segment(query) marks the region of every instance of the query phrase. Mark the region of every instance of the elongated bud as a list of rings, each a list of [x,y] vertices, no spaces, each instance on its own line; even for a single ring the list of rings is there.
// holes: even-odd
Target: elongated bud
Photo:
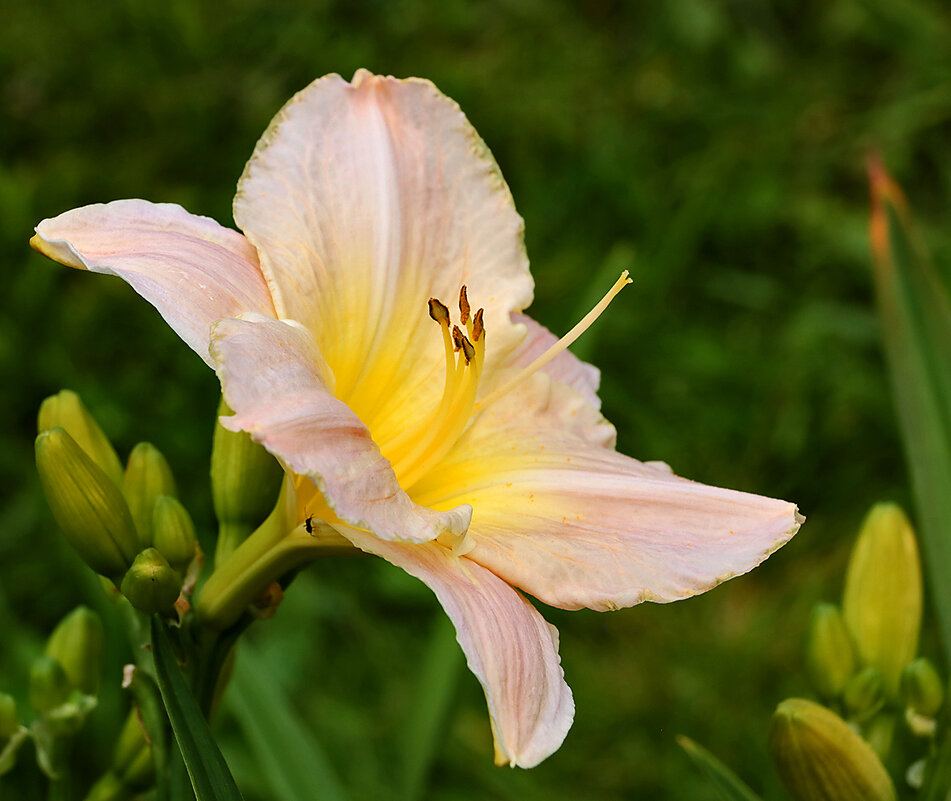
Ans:
[[[270,513],[280,490],[283,471],[276,459],[244,432],[231,432],[216,422],[211,463],[211,478],[214,509],[221,530],[216,550],[216,563],[222,562]],[[218,416],[229,416],[232,412],[222,400]]]
[[[29,685],[29,695],[32,706],[39,714],[45,714],[62,705],[68,700],[71,690],[70,681],[62,665],[54,657],[44,656],[35,660],[31,667]]]
[[[58,427],[63,428],[112,481],[121,485],[123,471],[118,455],[107,437],[82,402],[78,394],[70,390],[64,390],[47,398],[41,404],[38,416],[38,432]]]
[[[838,697],[855,670],[855,660],[853,647],[838,607],[827,603],[819,603],[813,609],[807,643],[806,664],[810,678],[818,693],[826,700],[832,700]]]
[[[869,719],[882,708],[885,702],[882,673],[877,669],[872,667],[867,667],[852,676],[844,687],[842,695],[843,704],[855,721],[862,722]]]
[[[168,561],[172,567],[183,575],[196,553],[196,536],[192,521],[186,509],[177,499],[161,494],[155,501],[153,513],[153,538],[154,546]]]
[[[5,693],[0,693],[0,751],[4,741],[16,734],[19,728],[19,721],[17,713],[17,707],[15,699],[11,696]]]
[[[774,713],[769,744],[772,758],[782,780],[795,801],[895,801],[896,795],[891,779],[874,751],[842,719],[826,708],[808,700],[792,698],[782,702]]]
[[[182,576],[174,570],[162,554],[154,548],[148,548],[138,555],[121,582],[121,590],[135,608],[148,614],[162,613],[166,614],[171,612],[181,591],[182,583]]]
[[[123,786],[130,790],[147,790],[154,778],[154,773],[151,747],[146,740],[141,723],[136,712],[132,711],[128,716],[118,739],[114,750],[111,771],[116,776],[120,778]]]
[[[129,801],[134,797],[134,793],[128,788],[120,777],[110,771],[101,776],[86,795],[84,801]]]
[[[940,676],[929,660],[920,656],[905,667],[902,675],[901,686],[901,695],[906,707],[906,722],[916,736],[929,737],[933,735],[936,729],[936,718],[944,702],[944,689]]]
[[[176,496],[174,479],[170,467],[161,452],[151,443],[142,442],[136,445],[130,454],[123,481],[122,489],[129,506],[138,534],[139,549],[143,549],[152,545],[152,534],[153,516],[155,501],[161,495]]]
[[[88,695],[96,695],[98,691],[101,671],[103,640],[103,629],[101,621],[97,614],[85,606],[79,606],[60,621],[47,642],[45,653],[59,662],[65,671],[72,687]]]
[[[919,555],[914,533],[906,516],[896,504],[882,503],[874,506],[866,517],[852,552],[847,571],[843,604],[843,615],[862,663],[881,670],[886,695],[893,700],[897,700],[901,671],[916,655],[922,610],[922,584]]]
[[[61,427],[40,432],[35,444],[37,467],[46,498],[56,520],[70,544],[93,570],[110,578],[120,577],[131,563],[137,551],[135,528],[127,505],[118,488]]]

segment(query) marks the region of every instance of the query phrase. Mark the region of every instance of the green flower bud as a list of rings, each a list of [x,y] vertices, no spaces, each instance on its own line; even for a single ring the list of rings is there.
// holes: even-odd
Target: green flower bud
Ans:
[[[145,745],[122,775],[123,782],[127,787],[140,792],[148,789],[154,784],[155,776],[153,756],[151,746]]]
[[[37,467],[46,498],[56,520],[68,541],[90,567],[102,575],[112,578],[123,575],[137,553],[136,532],[128,507],[118,488],[61,427],[40,432],[35,444]]]
[[[211,462],[211,478],[214,509],[221,529],[216,552],[216,564],[221,563],[270,513],[280,489],[283,471],[276,459],[244,432],[231,432],[216,421]],[[233,413],[222,400],[218,415],[227,416]]]
[[[183,574],[196,554],[196,536],[192,521],[187,511],[179,501],[170,496],[160,495],[155,501],[153,513],[153,544],[176,570]]]
[[[71,686],[88,695],[96,695],[99,687],[102,657],[103,639],[103,629],[101,621],[97,614],[85,606],[79,606],[63,619],[54,630],[47,643],[45,651],[46,655],[55,659],[62,665],[70,681]]]
[[[933,719],[940,710],[944,700],[944,690],[942,681],[936,670],[929,660],[923,657],[919,657],[907,665],[903,672],[901,684],[902,695],[905,705],[916,713]]]
[[[85,797],[85,801],[128,801],[135,795],[116,774],[110,771],[101,776]]]
[[[896,793],[890,777],[871,747],[840,718],[828,709],[810,701],[795,698],[782,701],[774,714],[769,744],[774,763],[783,782],[795,801],[896,801]]]
[[[896,718],[893,714],[883,712],[876,715],[863,726],[862,733],[864,739],[882,761],[888,758],[894,738]]]
[[[916,655],[922,610],[922,583],[919,555],[914,533],[907,518],[899,507],[893,504],[880,503],[874,506],[866,517],[852,552],[847,571],[843,604],[843,615],[863,664],[879,668],[887,697],[894,700],[898,697],[901,671]]]
[[[44,656],[34,661],[31,667],[29,683],[29,695],[32,706],[39,714],[45,714],[66,703],[68,699],[72,688],[68,677],[62,665],[54,657]]]
[[[845,707],[855,721],[861,722],[869,719],[882,708],[885,702],[883,690],[883,680],[881,672],[875,668],[869,667],[862,670],[850,678],[843,688],[842,699]]]
[[[19,721],[17,713],[17,707],[15,699],[11,696],[4,693],[0,693],[0,744],[11,737],[19,731]]]
[[[853,647],[838,607],[827,603],[819,603],[813,609],[807,642],[806,665],[811,680],[818,693],[826,700],[832,700],[838,697],[855,670],[855,660]]]
[[[136,711],[133,709],[127,716],[114,748],[111,769],[118,775],[125,773],[135,761],[141,751],[148,746],[142,724]]]
[[[181,591],[182,583],[182,576],[174,570],[162,554],[154,548],[148,548],[138,555],[121,582],[121,590],[135,608],[148,614],[163,613],[171,613]]]
[[[117,485],[121,484],[123,472],[119,458],[110,441],[81,401],[78,394],[70,390],[64,390],[47,398],[41,404],[38,416],[38,432],[58,427],[63,428],[86,453],[99,468]]]
[[[143,442],[136,445],[130,454],[122,485],[122,490],[129,505],[138,533],[139,548],[143,549],[152,545],[152,531],[154,504],[159,495],[176,496],[173,474],[162,453],[150,443]]]

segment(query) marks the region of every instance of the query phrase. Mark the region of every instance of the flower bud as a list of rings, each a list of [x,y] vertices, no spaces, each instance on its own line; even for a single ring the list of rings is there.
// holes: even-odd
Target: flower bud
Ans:
[[[122,485],[122,490],[128,503],[138,534],[139,549],[148,548],[152,543],[153,512],[156,499],[161,495],[176,496],[174,480],[170,467],[161,452],[150,443],[143,442],[136,445],[130,454]]]
[[[940,677],[931,662],[923,657],[919,657],[907,665],[903,672],[901,684],[902,695],[905,705],[916,713],[933,719],[940,710],[944,700],[944,688]]]
[[[121,590],[135,608],[148,614],[163,613],[170,613],[180,593],[182,585],[182,578],[169,564],[163,555],[154,548],[148,548],[138,555],[121,582]]]
[[[123,471],[118,455],[107,437],[82,402],[78,394],[70,390],[64,390],[47,398],[41,404],[38,416],[38,432],[58,427],[63,428],[102,471],[117,485],[121,485]]]
[[[196,536],[192,521],[187,511],[179,501],[167,495],[160,495],[155,501],[153,513],[153,545],[168,561],[173,568],[183,574],[196,554]]]
[[[127,716],[124,724],[115,745],[112,761],[112,770],[120,776],[127,771],[134,762],[142,750],[148,746],[142,724],[134,708]]]
[[[276,459],[244,432],[233,432],[224,428],[219,421],[215,426],[211,464],[212,493],[215,513],[221,529],[216,554],[216,564],[233,551],[270,513],[281,486],[282,469]],[[222,399],[218,415],[227,416],[232,413]]]
[[[31,667],[29,683],[29,695],[32,706],[39,714],[45,714],[67,702],[71,691],[70,681],[62,665],[54,657],[44,656],[35,660]]]
[[[875,505],[866,517],[852,552],[847,571],[843,604],[843,615],[862,663],[880,669],[886,696],[894,701],[898,696],[901,671],[916,655],[922,610],[922,582],[918,549],[913,531],[906,516],[896,504],[879,503]]]
[[[63,619],[54,630],[47,643],[45,653],[59,662],[65,671],[72,687],[88,695],[96,695],[99,687],[103,644],[103,629],[101,621],[97,614],[85,606],[79,606]]]
[[[820,603],[813,608],[807,643],[806,665],[811,681],[819,694],[826,700],[832,700],[838,697],[855,670],[855,660],[853,647],[838,607],[832,604]]]
[[[85,796],[85,801],[127,801],[133,797],[133,793],[126,786],[120,777],[110,770],[101,776]]]
[[[875,668],[867,667],[850,678],[843,688],[842,700],[852,719],[861,722],[869,719],[883,707],[885,700],[883,690],[883,681],[881,672]]]
[[[796,801],[895,801],[896,795],[891,779],[874,751],[839,717],[825,707],[810,701],[795,698],[783,701],[774,713],[769,744],[774,763],[784,784]]]
[[[0,750],[2,750],[2,744],[19,731],[19,721],[17,713],[17,707],[15,699],[11,696],[4,693],[0,693]]]
[[[137,549],[135,528],[127,505],[118,488],[61,427],[40,432],[35,444],[37,467],[46,498],[56,520],[69,542],[89,566],[98,573],[111,578],[121,576],[132,562]]]

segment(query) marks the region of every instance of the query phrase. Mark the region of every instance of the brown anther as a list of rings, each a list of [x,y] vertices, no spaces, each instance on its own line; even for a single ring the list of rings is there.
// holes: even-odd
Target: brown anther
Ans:
[[[475,355],[475,349],[474,347],[467,337],[463,336],[461,345],[463,354],[467,365],[471,362]]]
[[[455,351],[458,351],[463,348],[463,344],[462,344],[464,337],[459,327],[454,325],[452,331],[452,337]]]
[[[449,326],[450,319],[448,307],[435,298],[430,298],[428,302],[429,312],[432,319],[441,325]]]
[[[484,328],[483,319],[484,309],[480,308],[475,314],[473,318],[472,332],[474,341],[478,342],[484,335]]]
[[[464,284],[461,288],[459,298],[459,305],[461,316],[461,321],[462,325],[466,325],[469,321],[470,317],[470,307],[467,295],[467,289]]]

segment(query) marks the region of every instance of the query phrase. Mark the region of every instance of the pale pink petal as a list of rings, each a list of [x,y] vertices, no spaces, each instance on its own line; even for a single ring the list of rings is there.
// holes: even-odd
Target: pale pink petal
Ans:
[[[175,204],[154,204],[140,200],[123,200],[79,208],[40,222],[31,243],[36,250],[66,266],[119,276],[150,302],[183,340],[211,366],[208,350],[210,327],[215,320],[251,311],[274,315],[269,291],[259,267],[255,249],[240,233],[223,227],[210,218],[194,216]]]
[[[214,325],[211,349],[226,401],[235,414],[221,421],[230,430],[245,430],[293,471],[312,479],[336,514],[347,523],[369,530],[382,539],[424,543],[445,533],[463,535],[471,517],[471,509],[465,505],[440,513],[415,505],[400,487],[389,463],[382,455],[366,428],[347,406],[335,398],[328,388],[332,382],[312,336],[303,327],[258,315],[249,315],[243,320],[225,319]]]
[[[543,368],[546,373],[556,380],[568,385],[577,391],[596,409],[600,409],[601,401],[597,394],[600,382],[600,371],[596,367],[581,360],[568,351],[563,351]],[[545,327],[524,314],[513,313],[510,318],[515,322],[526,327],[527,331],[525,338],[514,352],[508,358],[506,365],[510,367],[526,367],[560,339]]]
[[[383,430],[390,415],[398,416],[400,429],[412,424],[436,405],[443,385],[443,350],[439,327],[429,319],[427,301],[433,295],[449,305],[455,315],[460,285],[467,284],[473,311],[484,306],[490,366],[515,345],[520,335],[508,314],[525,308],[532,298],[532,282],[522,240],[523,222],[492,156],[457,105],[426,80],[382,78],[360,70],[350,84],[334,74],[317,80],[286,103],[260,140],[239,183],[234,209],[236,223],[256,246],[280,316],[297,320],[310,329],[337,378],[337,393],[375,433]]]
[[[383,557],[428,585],[454,624],[469,667],[483,686],[495,736],[496,762],[528,768],[536,765],[560,747],[573,721],[574,704],[560,664],[557,630],[548,624],[527,600],[492,573],[464,557],[457,557],[439,544],[407,545],[383,542],[361,531],[340,527],[340,532],[363,550]]]
[[[444,461],[414,489],[414,500],[434,508],[461,503],[471,504],[475,512],[469,532],[476,546],[467,556],[548,604],[569,609],[584,607],[603,610],[629,606],[644,601],[667,602],[698,594],[731,577],[751,570],[796,533],[802,519],[793,504],[745,493],[711,487],[674,476],[661,466],[644,464],[596,444],[590,435],[591,425],[576,394],[538,374],[484,413]]]

